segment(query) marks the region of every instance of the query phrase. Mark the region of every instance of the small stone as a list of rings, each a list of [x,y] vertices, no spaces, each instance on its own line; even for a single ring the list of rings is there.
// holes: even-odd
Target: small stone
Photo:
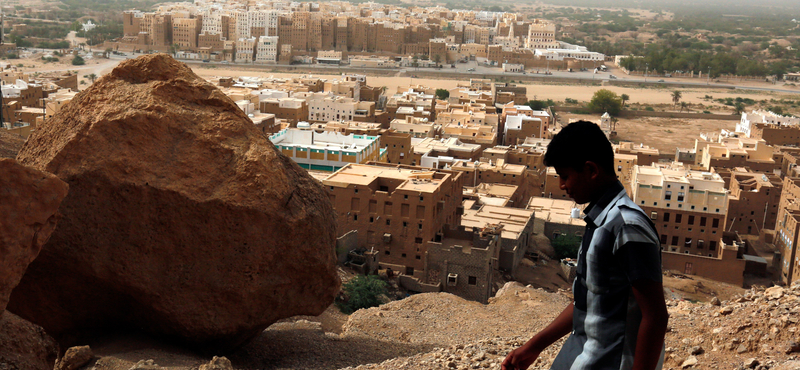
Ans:
[[[788,354],[799,352],[800,352],[800,342],[790,342],[787,346],[785,353]]]
[[[698,359],[694,356],[690,356],[684,361],[683,362],[681,365],[682,368],[686,368],[691,367],[697,364],[698,363]]]
[[[693,355],[699,355],[704,353],[704,349],[700,346],[695,346],[690,349],[690,354]]]
[[[720,306],[721,304],[721,302],[717,297],[713,297],[710,302],[710,304],[716,306]]]
[[[764,291],[766,297],[771,300],[774,300],[782,298],[784,294],[784,288],[779,286],[775,286],[767,289]]]
[[[56,370],[74,370],[83,366],[93,359],[94,356],[90,346],[76,346],[68,349],[56,365]]]
[[[743,366],[748,369],[752,369],[759,365],[759,361],[754,358],[750,358],[745,361],[744,362]]]
[[[736,348],[737,353],[741,353],[740,354],[748,351],[748,350],[747,346],[743,343],[739,345],[737,349]]]
[[[201,365],[198,370],[233,370],[232,364],[231,364],[230,360],[225,357],[220,357],[214,356],[210,362],[206,364]]]
[[[733,312],[733,308],[729,306],[726,306],[719,310],[719,313],[722,315],[727,315],[732,313]]]

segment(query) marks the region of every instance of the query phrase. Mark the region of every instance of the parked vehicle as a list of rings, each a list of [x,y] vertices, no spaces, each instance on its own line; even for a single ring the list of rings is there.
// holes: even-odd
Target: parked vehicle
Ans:
[[[609,78],[612,79],[617,79],[617,76],[613,75],[609,75]]]

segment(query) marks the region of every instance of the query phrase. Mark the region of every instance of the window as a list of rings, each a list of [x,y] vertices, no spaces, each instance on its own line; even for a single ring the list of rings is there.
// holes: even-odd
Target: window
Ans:
[[[682,214],[676,214],[675,219],[675,223],[681,223],[682,221]]]
[[[414,272],[414,268],[412,267],[406,267],[406,275],[413,276]]]
[[[694,215],[689,215],[688,218],[688,224],[690,225],[694,225],[695,217]]]
[[[670,213],[666,213],[665,211],[663,221],[665,222],[669,222],[670,220]]]
[[[385,255],[390,255],[390,251],[389,250],[385,250]]]
[[[671,241],[671,245],[677,245],[679,240],[679,237],[677,236],[673,236]]]
[[[704,241],[702,240],[698,240],[697,247],[701,249],[704,247]]]
[[[719,219],[715,218],[712,221],[712,228],[718,228],[719,226]]]
[[[406,253],[404,253],[400,256],[403,258],[406,258],[407,257]]]
[[[666,191],[665,194],[664,199],[667,200],[671,200],[672,192],[670,191]]]
[[[407,227],[408,225],[409,224],[405,221],[403,221],[403,227]]]
[[[420,237],[416,237],[415,239],[415,243],[417,244],[421,244],[422,242],[422,238]]]
[[[447,285],[450,286],[455,286],[457,285],[457,281],[458,275],[456,274],[451,274],[453,273],[449,274],[448,273],[447,281]]]
[[[404,199],[408,199],[408,195],[406,194],[404,194]]]
[[[679,192],[678,194],[677,201],[679,202],[683,202],[684,200],[684,192]]]
[[[663,234],[660,237],[660,243],[663,244],[667,244],[667,235]]]
[[[705,217],[701,217],[700,220],[700,226],[706,226],[706,224],[707,218]]]
[[[709,244],[709,251],[715,251],[716,249],[716,241],[710,241]]]
[[[386,219],[386,225],[389,226],[390,224],[390,219]]]
[[[471,285],[477,285],[477,277],[473,276],[469,276],[468,279],[468,284]]]
[[[353,220],[356,221],[358,220],[358,214],[354,214],[353,216]]]
[[[419,255],[415,255],[415,259],[417,260],[421,260],[421,256]]]
[[[369,221],[371,223],[375,222],[374,221],[374,217],[370,216]]]
[[[418,229],[421,230],[423,229],[423,224],[421,223],[418,224]]]
[[[657,220],[657,212],[651,212],[650,218],[652,219],[650,220]]]
[[[684,247],[689,248],[692,246],[692,238],[690,237],[686,237],[684,243]]]
[[[354,189],[354,193],[358,194],[356,193],[358,193],[358,189],[356,188]]]

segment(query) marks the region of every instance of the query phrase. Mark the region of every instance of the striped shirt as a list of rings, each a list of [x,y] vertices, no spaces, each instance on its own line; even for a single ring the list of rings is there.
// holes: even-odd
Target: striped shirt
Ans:
[[[662,282],[660,247],[659,239],[654,225],[646,215],[627,195],[621,183],[617,183],[596,201],[590,204],[585,211],[586,228],[579,252],[576,278],[573,284],[574,301],[573,330],[551,367],[554,370],[623,370],[632,368],[639,326],[642,316],[638,305],[632,293],[632,282],[642,279]],[[663,349],[657,370],[662,368],[664,355]]]

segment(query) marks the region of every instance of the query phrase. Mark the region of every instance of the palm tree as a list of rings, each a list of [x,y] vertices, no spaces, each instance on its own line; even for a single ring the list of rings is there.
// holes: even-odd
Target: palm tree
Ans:
[[[686,102],[680,102],[681,109],[680,112],[681,112],[685,109],[686,109],[688,113],[688,103]]]
[[[96,74],[92,73],[86,76],[93,84],[97,78]]]
[[[623,108],[625,107],[625,103],[630,100],[630,96],[626,94],[622,94],[621,97]]]
[[[676,90],[672,92],[672,100],[674,104],[674,105],[678,105],[682,96],[681,92]]]

